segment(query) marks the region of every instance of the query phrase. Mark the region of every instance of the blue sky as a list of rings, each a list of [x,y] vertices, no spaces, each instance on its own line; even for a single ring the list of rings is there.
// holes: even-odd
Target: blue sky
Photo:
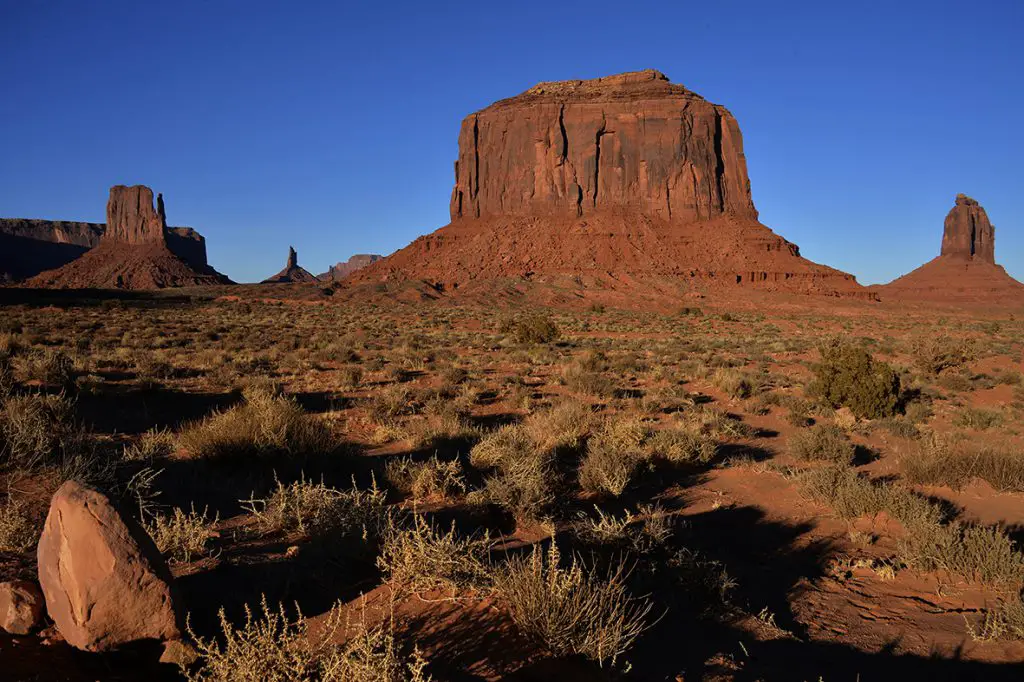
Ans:
[[[281,269],[291,243],[306,268],[317,273],[357,252],[388,253],[447,223],[459,123],[465,115],[541,81],[591,77],[652,67],[735,113],[744,136],[754,199],[764,223],[801,247],[804,256],[856,274],[863,284],[890,280],[937,255],[943,219],[958,191],[978,198],[997,227],[996,258],[1016,277],[1024,280],[1024,46],[1024,3],[1020,0],[842,2],[738,0],[651,2],[312,2],[218,0],[167,2],[0,0],[0,216],[103,221],[108,186],[143,182],[164,193],[170,223],[196,227],[206,236],[211,264],[238,281],[256,281]]]

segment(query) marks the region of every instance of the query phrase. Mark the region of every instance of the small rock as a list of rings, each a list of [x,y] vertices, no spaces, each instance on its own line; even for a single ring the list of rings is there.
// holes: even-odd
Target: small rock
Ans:
[[[43,595],[39,587],[35,583],[27,581],[12,581],[0,583],[0,628],[11,634],[18,635],[26,635],[44,626],[45,604]]]
[[[158,662],[176,665],[181,668],[186,668],[190,666],[199,659],[199,653],[193,645],[183,640],[178,639],[169,641],[165,644],[163,652]]]

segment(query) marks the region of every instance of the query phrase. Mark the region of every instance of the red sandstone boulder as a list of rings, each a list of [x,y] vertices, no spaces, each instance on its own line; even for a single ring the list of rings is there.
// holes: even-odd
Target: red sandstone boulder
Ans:
[[[130,519],[121,516],[105,495],[70,480],[62,485],[54,495],[38,547],[38,572],[48,612],[62,636],[73,646],[87,651],[105,651],[126,643],[146,639],[176,639],[180,634],[170,587],[170,575],[160,553],[145,532]]]
[[[43,594],[35,583],[23,581],[0,582],[0,629],[15,635],[26,635],[41,628],[44,624],[45,606]]]

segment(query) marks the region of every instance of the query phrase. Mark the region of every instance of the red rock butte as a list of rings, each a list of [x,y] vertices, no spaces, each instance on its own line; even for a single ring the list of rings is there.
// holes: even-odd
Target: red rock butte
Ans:
[[[887,299],[950,301],[974,301],[983,303],[1024,302],[1024,285],[1011,277],[1003,268],[995,263],[995,230],[984,208],[975,200],[963,194],[957,194],[953,207],[947,215],[944,224],[940,255],[913,271],[885,285],[872,287]]]
[[[439,291],[466,290],[486,282],[541,282],[602,291],[653,288],[670,297],[707,287],[758,288],[818,294],[877,297],[858,285],[853,275],[800,258],[800,250],[757,221],[738,123],[722,105],[714,104],[653,70],[588,80],[543,83],[467,117],[462,123],[451,203],[452,222],[382,260],[350,275],[349,282],[424,281]]]
[[[276,274],[260,282],[266,284],[291,283],[310,283],[319,281],[317,277],[298,265],[297,258],[297,252],[293,247],[289,247],[289,253],[285,268]]]
[[[649,70],[594,79],[543,83],[470,115],[462,122],[450,209],[452,223],[350,276],[353,281],[421,280],[447,291],[480,282],[511,279],[553,282],[567,276],[581,287],[612,289],[658,281],[658,287],[753,287],[822,294],[873,297],[848,274],[800,258],[799,249],[758,222],[738,123],[726,108],[711,103],[658,72]]]
[[[111,187],[107,207],[107,222],[96,246],[62,267],[40,273],[25,282],[25,286],[47,288],[102,288],[147,289],[231,283],[227,278],[205,263],[205,246],[200,236],[194,239],[185,232],[167,228],[163,197],[158,194],[155,208],[151,189],[141,185],[129,186],[117,185]],[[171,249],[172,243],[184,248]]]

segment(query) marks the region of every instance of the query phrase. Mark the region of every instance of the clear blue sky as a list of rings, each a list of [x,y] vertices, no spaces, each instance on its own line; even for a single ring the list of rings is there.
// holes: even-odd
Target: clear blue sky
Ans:
[[[464,115],[546,80],[592,77],[652,67],[735,113],[744,135],[754,198],[764,223],[799,246],[805,256],[856,274],[864,284],[890,280],[937,255],[943,219],[958,191],[978,198],[997,227],[996,259],[1024,280],[1024,0],[924,1],[674,0],[670,2],[343,2],[224,0],[170,2],[54,0],[0,0],[0,216],[103,221],[108,186],[144,182],[165,195],[170,223],[194,226],[207,237],[210,263],[238,281],[256,281],[281,269],[291,243],[306,268],[317,273],[357,252],[388,253],[446,223],[459,124]]]

